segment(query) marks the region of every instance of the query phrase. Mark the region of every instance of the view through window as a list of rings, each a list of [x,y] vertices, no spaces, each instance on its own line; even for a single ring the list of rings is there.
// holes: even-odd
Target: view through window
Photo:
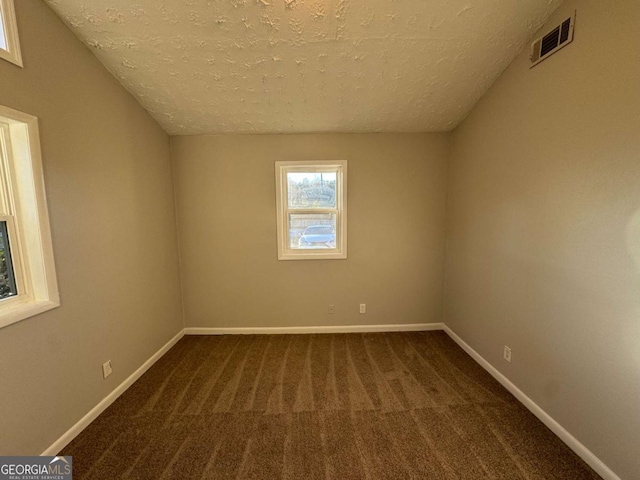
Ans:
[[[6,221],[0,221],[0,299],[2,299],[17,295],[17,290],[15,280],[14,271],[9,242],[8,230]]]
[[[317,173],[310,171],[287,173],[288,204],[289,214],[289,229],[290,249],[304,249],[313,248],[336,249],[336,172]]]
[[[15,9],[14,0],[0,0],[0,58],[10,62],[20,67],[23,66],[19,42]]]
[[[7,45],[5,32],[4,23],[4,17],[2,9],[2,5],[0,2],[0,49],[7,50]]]

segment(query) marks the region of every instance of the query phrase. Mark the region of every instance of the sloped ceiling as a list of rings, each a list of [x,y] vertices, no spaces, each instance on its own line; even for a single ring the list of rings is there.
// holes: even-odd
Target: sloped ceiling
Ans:
[[[454,129],[559,4],[560,0],[125,0],[45,0],[169,134],[336,132],[379,132],[445,131]]]

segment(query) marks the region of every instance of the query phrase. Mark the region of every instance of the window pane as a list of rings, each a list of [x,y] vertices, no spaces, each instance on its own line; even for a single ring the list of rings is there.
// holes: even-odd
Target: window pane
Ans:
[[[4,28],[4,22],[2,10],[1,5],[0,7],[0,49],[7,50],[6,40]]]
[[[13,268],[7,230],[7,222],[3,220],[0,224],[0,300],[17,294]]]
[[[327,172],[323,173],[315,172],[287,172],[288,192],[288,207],[292,209],[298,208],[302,209],[315,208],[336,208],[336,172]]]
[[[336,215],[328,213],[319,213],[315,214],[289,214],[289,227],[290,249],[308,249],[312,248],[317,249],[336,249]]]

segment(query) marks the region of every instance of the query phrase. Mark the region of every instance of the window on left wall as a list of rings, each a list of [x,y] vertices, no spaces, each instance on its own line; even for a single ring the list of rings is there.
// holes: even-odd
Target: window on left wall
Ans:
[[[44,184],[37,117],[0,105],[0,328],[54,308],[60,305],[54,262]]]
[[[15,13],[14,0],[0,0],[0,58],[8,61],[18,66],[22,67],[23,65],[19,42],[16,17]]]

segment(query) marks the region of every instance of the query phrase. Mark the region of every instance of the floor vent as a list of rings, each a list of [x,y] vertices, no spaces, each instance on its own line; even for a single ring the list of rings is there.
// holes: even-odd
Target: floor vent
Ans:
[[[531,58],[531,68],[544,60],[563,47],[569,44],[573,39],[575,16],[575,11],[572,16],[568,18],[554,28],[548,33],[542,37],[537,39],[532,43],[530,60]]]

